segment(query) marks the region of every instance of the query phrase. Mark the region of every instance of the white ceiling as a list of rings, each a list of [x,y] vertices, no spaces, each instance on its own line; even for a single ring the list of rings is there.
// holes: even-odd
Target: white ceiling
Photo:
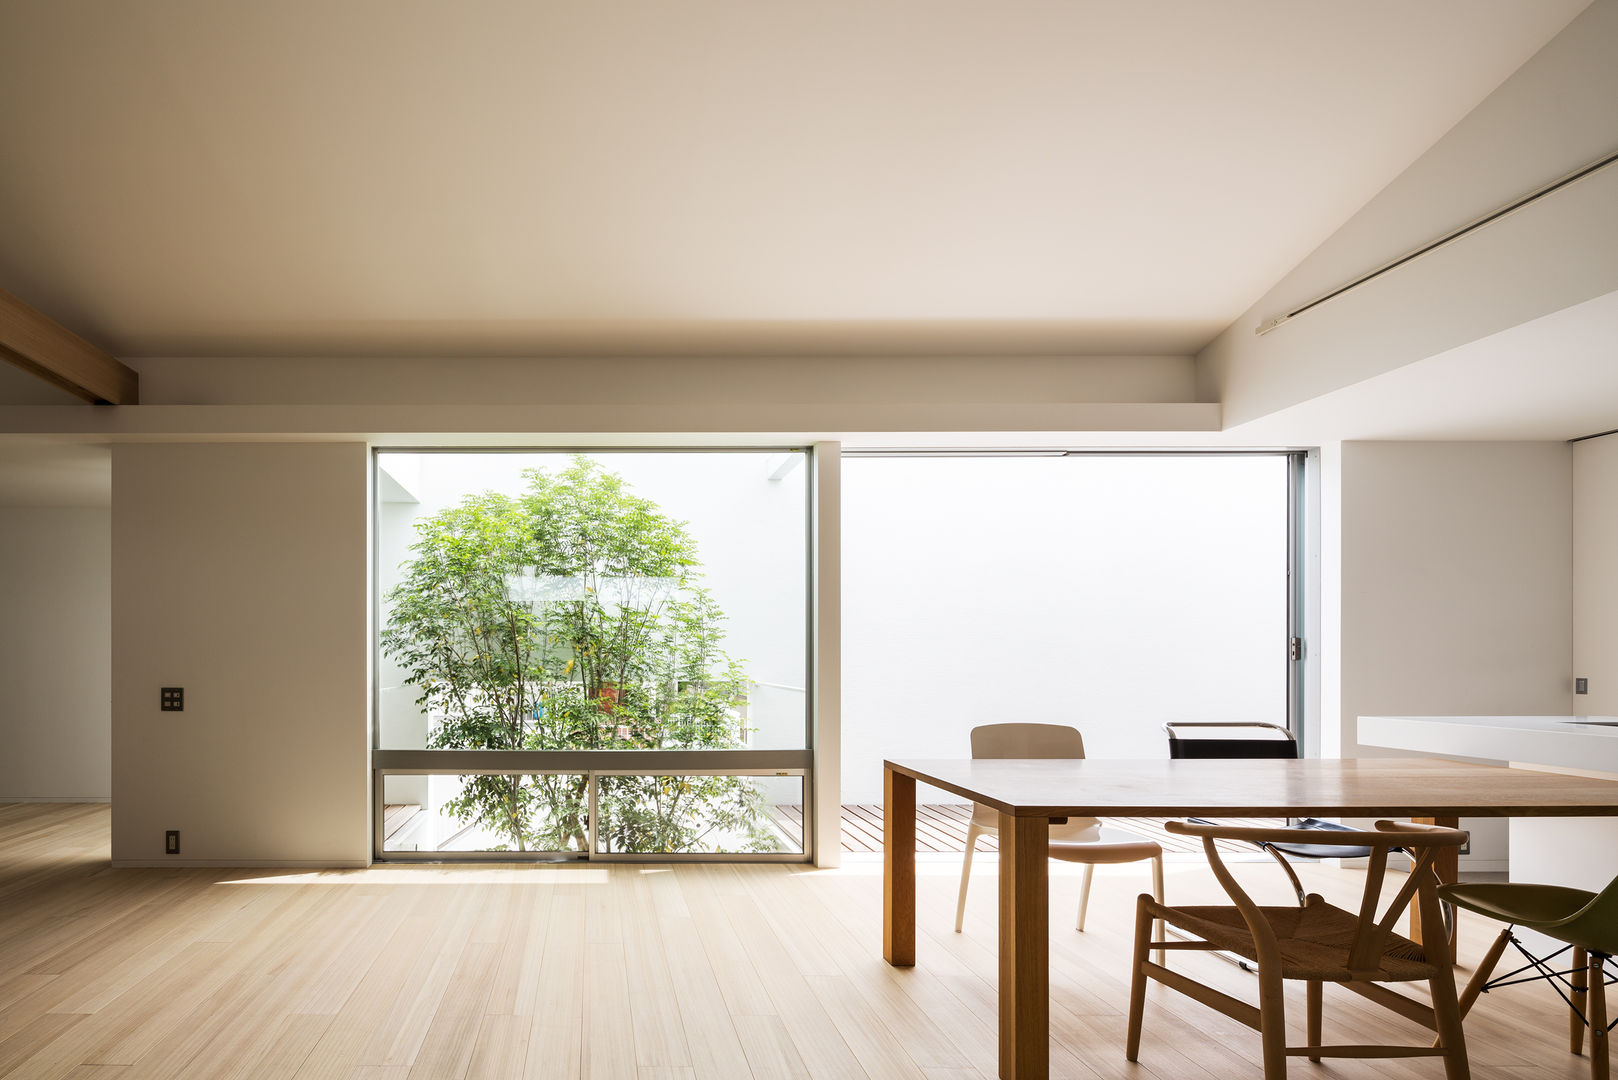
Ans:
[[[1586,0],[1367,0],[1335,4],[1274,0],[1024,0],[992,5],[969,0],[499,2],[120,0],[0,0],[0,285],[123,356],[329,354],[1190,352],[1205,344],[1586,6]]]

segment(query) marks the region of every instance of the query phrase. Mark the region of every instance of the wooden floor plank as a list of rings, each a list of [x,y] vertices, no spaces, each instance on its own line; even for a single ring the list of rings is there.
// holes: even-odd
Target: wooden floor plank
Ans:
[[[725,911],[754,968],[803,1063],[813,1076],[832,1078],[863,1078],[866,1074],[794,960],[789,945],[775,931],[751,897],[739,884],[731,889],[721,885]],[[734,867],[721,864],[704,865],[701,870],[713,879],[734,881]]]
[[[523,1075],[528,1050],[531,1024],[528,1018],[509,1014],[485,1015],[474,1040],[466,1074],[470,1077],[518,1078]]]
[[[737,1017],[736,1024],[751,1076],[756,1080],[809,1080],[811,1074],[799,1055],[791,1037],[780,1018],[772,1014],[756,1014]]]
[[[973,1018],[953,1013],[937,1016],[931,1011],[941,1005],[944,997],[925,973],[895,969],[875,956],[845,927],[805,883],[810,879],[803,875],[749,874],[749,882],[758,892],[761,908],[770,915],[780,935],[808,938],[833,959],[839,974],[859,996],[864,1012],[878,1019],[887,1032],[885,1039],[900,1047],[920,1067],[968,1068],[970,1059],[949,1035],[949,1023],[974,1024]],[[994,1063],[993,1040],[985,1025],[979,1024],[987,1038],[985,1063]]]
[[[42,1014],[0,1041],[0,1077],[7,1076],[23,1061],[31,1057],[47,1044],[53,1042],[68,1029],[86,1019],[82,1014]]]
[[[525,983],[519,992],[519,1002],[531,1002],[530,1021],[529,1051],[526,1057],[523,1076],[528,1080],[579,1080],[583,1066],[584,978],[585,955],[582,933],[587,885],[566,883],[554,886],[544,931],[544,946],[532,989]]]
[[[411,1065],[409,1080],[459,1080],[467,1071],[477,1038],[483,1026],[485,1006],[491,990],[499,953],[498,943],[472,940],[466,943]]]
[[[624,946],[621,942],[587,942],[585,946],[583,1072],[584,1080],[637,1080],[634,1041],[630,1032],[631,1006]]]
[[[332,1015],[292,1013],[284,1016],[278,1022],[259,1029],[269,1037],[259,1039],[234,1062],[220,1062],[222,1067],[211,1075],[218,1077],[231,1077],[235,1080],[284,1080],[297,1072],[333,1021]],[[235,1065],[234,1073],[224,1066]]]
[[[754,1014],[774,1014],[774,1007],[743,945],[726,915],[726,911],[711,883],[711,879],[701,864],[681,864],[675,869],[714,978],[729,1011],[733,1017]]]
[[[401,977],[385,1013],[374,1023],[354,1065],[412,1066],[417,1052],[470,937],[481,898],[476,894],[452,890],[448,909],[430,924],[426,939],[412,950],[413,967]]]
[[[21,964],[0,965],[0,1076],[30,1080],[404,1080],[408,1077],[673,1080],[842,1077],[983,1080],[996,1074],[996,860],[984,859],[962,934],[952,932],[958,869],[945,857],[921,864],[917,880],[917,967],[897,970],[880,961],[880,865],[854,853],[838,872],[785,864],[624,864],[543,869],[439,866],[300,874],[269,871],[113,870],[107,865],[107,807],[0,805],[0,948]],[[1148,994],[1140,1064],[1121,1058],[1134,899],[1147,880],[1135,867],[1100,868],[1085,934],[1071,929],[1079,875],[1054,863],[1051,878],[1051,1076],[1096,1080],[1246,1080],[1259,1072],[1258,1038],[1240,1024],[1154,986]],[[1481,998],[1465,1025],[1478,1080],[1583,1080],[1589,1061],[1565,1052],[1565,1006],[1540,985],[1505,987]],[[1326,1037],[1346,1042],[1420,1041],[1421,1032],[1360,998],[1327,988]],[[1440,1080],[1435,1061],[1332,1061],[1333,1080]],[[1173,954],[1169,963],[1237,997],[1254,997],[1253,977],[1212,957]],[[1218,902],[1222,894],[1203,864],[1171,861],[1167,892],[1174,903]],[[1305,885],[1339,903],[1354,902],[1364,873],[1303,863]],[[1272,864],[1238,861],[1231,870],[1265,902],[1285,902],[1289,889]],[[1463,980],[1496,929],[1463,912]],[[965,808],[942,803],[927,813],[937,834],[965,827]],[[1303,993],[1289,986],[1286,1004],[1297,1036]]]
[[[625,964],[630,1003],[630,1018],[637,1066],[643,1067],[691,1068],[694,1062],[687,1042],[682,1012],[647,877],[663,868],[635,867],[625,878],[624,900],[620,909],[624,918]]]
[[[487,1007],[487,1014],[531,1017],[539,983],[538,974],[543,958],[554,886],[548,879],[517,884],[518,897],[501,951],[500,965],[497,971]]]
[[[409,905],[405,917],[339,1007],[336,1014],[294,1076],[299,1080],[346,1080],[362,1067],[381,1068],[361,1061],[372,1036],[411,985],[419,960],[416,951],[433,940],[434,932],[453,909],[453,891],[430,887],[414,895],[406,889],[400,892]]]

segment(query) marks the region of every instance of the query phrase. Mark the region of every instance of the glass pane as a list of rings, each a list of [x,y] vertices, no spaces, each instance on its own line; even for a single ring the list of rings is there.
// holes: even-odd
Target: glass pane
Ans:
[[[1286,722],[1288,462],[1284,455],[1095,456],[1060,458],[849,458],[843,463],[843,802],[880,804],[884,757],[967,755],[972,726],[1016,720],[1072,725],[1081,731],[1090,757],[1166,758],[1165,720]]]
[[[379,453],[378,458],[378,530],[380,613],[378,746],[388,749],[510,749],[803,748],[806,730],[807,470],[804,453]]]
[[[383,852],[582,852],[588,849],[588,783],[585,775],[438,774],[424,775],[384,775],[381,795],[384,805]]]
[[[598,775],[599,822],[596,851],[607,853],[669,854],[676,853],[803,852],[803,776],[708,776]]]

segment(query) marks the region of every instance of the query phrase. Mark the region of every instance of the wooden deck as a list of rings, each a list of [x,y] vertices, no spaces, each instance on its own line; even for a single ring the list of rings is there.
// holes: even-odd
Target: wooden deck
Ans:
[[[917,805],[917,850],[924,852],[964,852],[971,808],[967,803]],[[883,808],[876,804],[844,804],[842,808],[841,850],[852,852],[880,852],[883,848]],[[1196,853],[1201,851],[1200,841],[1168,833],[1163,827],[1165,818],[1120,818],[1107,820],[1106,825],[1158,842],[1166,852]],[[772,818],[789,835],[802,836],[802,805],[777,805],[769,808]],[[978,851],[996,851],[998,846],[995,836],[979,837]],[[1222,819],[1234,824],[1275,825],[1274,820]],[[1244,845],[1222,843],[1222,847],[1234,851],[1250,850]]]
[[[966,803],[918,805],[917,849],[923,852],[964,852],[971,809]],[[844,804],[842,808],[841,849],[850,852],[880,852],[883,848],[882,806],[875,804]],[[1200,842],[1166,832],[1163,818],[1124,818],[1107,820],[1106,825],[1158,842],[1166,852],[1193,853],[1201,851]],[[803,832],[803,808],[800,803],[768,806],[769,816],[785,834],[801,843]],[[390,804],[384,808],[384,839],[388,840],[422,810],[413,804]],[[979,837],[977,851],[996,851],[998,847],[995,836]],[[1234,824],[1275,825],[1271,820],[1228,819]],[[1221,842],[1221,847],[1234,852],[1249,850],[1243,845]]]
[[[423,809],[417,804],[389,804],[384,807],[384,823],[383,832],[385,841],[390,839]]]

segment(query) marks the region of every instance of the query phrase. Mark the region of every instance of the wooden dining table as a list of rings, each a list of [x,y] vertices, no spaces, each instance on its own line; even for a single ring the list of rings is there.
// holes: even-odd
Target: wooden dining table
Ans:
[[[1460,817],[1568,816],[1618,816],[1618,781],[1433,759],[1369,758],[1362,759],[1122,760],[1090,759],[969,759],[885,761],[884,958],[896,967],[916,964],[915,873],[917,782],[922,782],[999,811],[999,1076],[1005,1080],[1027,1080],[1049,1076],[1048,844],[1050,824],[1071,817],[1377,817],[1404,818],[1454,827]],[[1458,870],[1454,859],[1436,868],[1441,879],[1453,881]]]

